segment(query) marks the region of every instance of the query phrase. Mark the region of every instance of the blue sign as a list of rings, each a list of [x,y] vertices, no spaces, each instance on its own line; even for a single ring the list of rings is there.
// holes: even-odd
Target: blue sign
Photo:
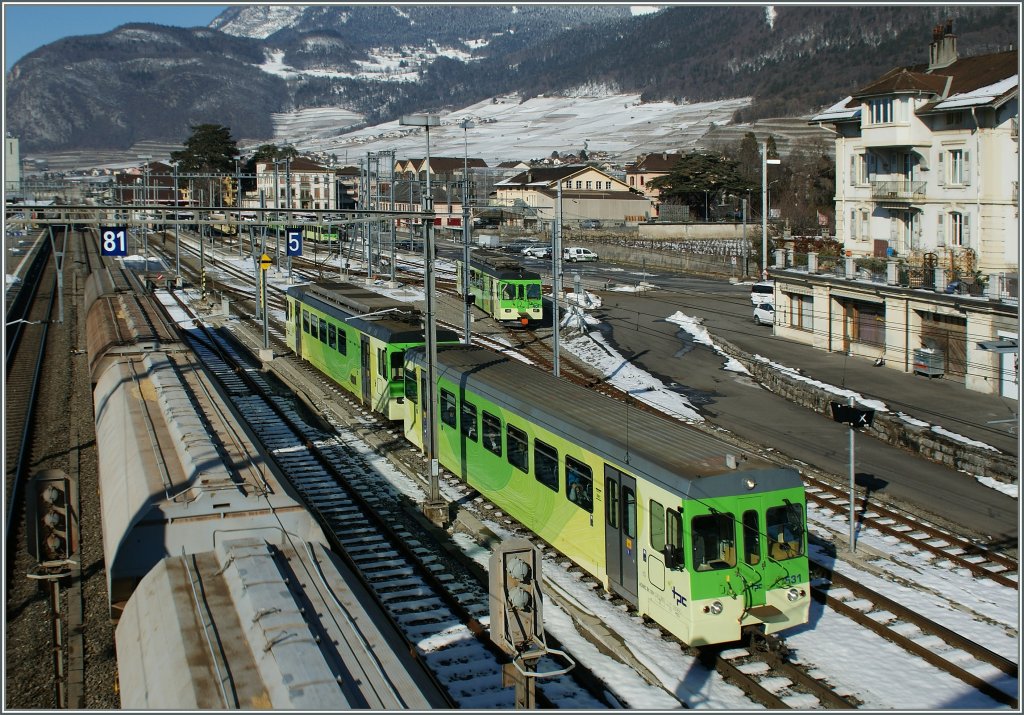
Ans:
[[[100,227],[101,251],[101,256],[127,256],[127,250],[128,232],[126,227],[120,226],[116,227]]]
[[[287,248],[286,255],[291,256],[302,256],[302,241],[303,237],[301,228],[286,228]]]

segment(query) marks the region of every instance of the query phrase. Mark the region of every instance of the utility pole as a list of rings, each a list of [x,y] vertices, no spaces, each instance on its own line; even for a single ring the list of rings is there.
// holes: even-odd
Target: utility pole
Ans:
[[[552,303],[553,373],[556,378],[560,376],[559,346],[560,328],[560,321],[559,302],[561,291],[561,271],[562,257],[561,240],[562,218],[562,181],[559,179],[557,193],[556,219],[552,235]]]
[[[468,345],[471,341],[471,302],[469,277],[470,269],[470,214],[468,202],[469,198],[468,151],[468,129],[474,125],[468,119],[464,119],[459,125],[464,131],[464,167],[462,201],[463,243],[463,267],[462,284],[464,303],[464,342]]]

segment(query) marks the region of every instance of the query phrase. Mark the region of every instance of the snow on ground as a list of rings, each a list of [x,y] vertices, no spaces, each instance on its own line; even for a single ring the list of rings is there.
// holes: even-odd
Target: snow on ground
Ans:
[[[733,710],[761,709],[734,687],[622,609],[611,604],[561,558],[550,558],[550,551],[543,564],[546,588],[556,589],[623,637],[629,652],[655,675],[662,688],[647,684],[634,672],[582,640],[566,614],[548,598],[545,610],[545,626],[589,668],[604,677],[608,689],[625,708],[659,710],[679,707]],[[977,579],[938,557],[920,553],[897,539],[867,528],[856,533],[858,555],[871,568],[835,559],[822,549],[812,545],[811,558],[898,601],[910,602],[924,615],[1010,659],[1019,663],[1019,591]],[[964,709],[1007,709],[963,682],[939,670],[827,608],[812,602],[809,624],[787,631],[786,638],[796,660],[816,671],[841,693],[862,700],[866,709],[903,710]],[[585,359],[633,394],[659,393],[665,389],[656,380],[630,365],[593,333],[569,338],[561,344],[581,359]],[[815,536],[844,545],[848,527],[846,516],[808,506],[808,529]],[[965,656],[961,666],[1010,693],[1016,693],[1017,681]],[[403,493],[422,500],[422,489],[395,469],[367,452],[375,467]],[[679,313],[669,317],[697,339],[723,354],[697,320]],[[454,537],[466,553],[487,568],[488,552],[462,534]],[[668,411],[684,415],[693,408],[681,397],[672,393],[673,401],[666,400]],[[387,290],[393,295],[423,296],[415,287]],[[486,519],[487,526],[499,536],[508,534],[499,523]],[[790,703],[795,707],[816,707],[816,702]],[[462,497],[453,491],[443,490],[447,500]],[[283,272],[274,282],[284,286],[287,277]]]

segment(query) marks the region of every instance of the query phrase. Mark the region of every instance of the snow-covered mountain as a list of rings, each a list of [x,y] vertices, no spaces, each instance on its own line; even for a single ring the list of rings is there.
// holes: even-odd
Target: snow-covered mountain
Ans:
[[[710,6],[681,4],[639,14],[626,5],[480,3],[475,5],[240,5],[229,8],[205,29],[128,24],[106,34],[67,38],[38,49],[18,62],[6,78],[7,130],[19,137],[23,152],[127,150],[141,142],[175,145],[183,141],[197,123],[226,125],[239,142],[306,141],[281,131],[283,118],[337,113],[340,130],[387,124],[410,112],[452,113],[496,97],[514,95],[525,100],[624,95],[626,103],[676,104],[684,113],[704,103],[735,102],[734,122],[745,123],[759,117],[801,116],[826,106],[894,66],[926,61],[932,26],[952,16],[962,56],[1002,50],[1016,42],[1018,7],[971,5],[942,8],[942,19],[926,6]],[[564,123],[566,142],[575,142],[584,126],[578,116]]]

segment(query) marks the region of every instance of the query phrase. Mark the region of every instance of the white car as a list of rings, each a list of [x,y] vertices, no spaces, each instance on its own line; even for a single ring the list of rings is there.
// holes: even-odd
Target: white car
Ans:
[[[581,247],[567,247],[563,249],[563,259],[570,262],[585,261],[598,261],[598,255],[589,249]]]
[[[765,302],[757,305],[753,311],[753,319],[756,325],[773,325],[775,321],[775,307],[770,303]]]
[[[775,286],[773,281],[760,281],[752,285],[750,294],[752,305],[757,306],[763,303],[769,303],[774,304],[774,298]]]
[[[524,255],[536,258],[547,258],[551,256],[551,246],[530,246],[522,250],[523,255]]]

